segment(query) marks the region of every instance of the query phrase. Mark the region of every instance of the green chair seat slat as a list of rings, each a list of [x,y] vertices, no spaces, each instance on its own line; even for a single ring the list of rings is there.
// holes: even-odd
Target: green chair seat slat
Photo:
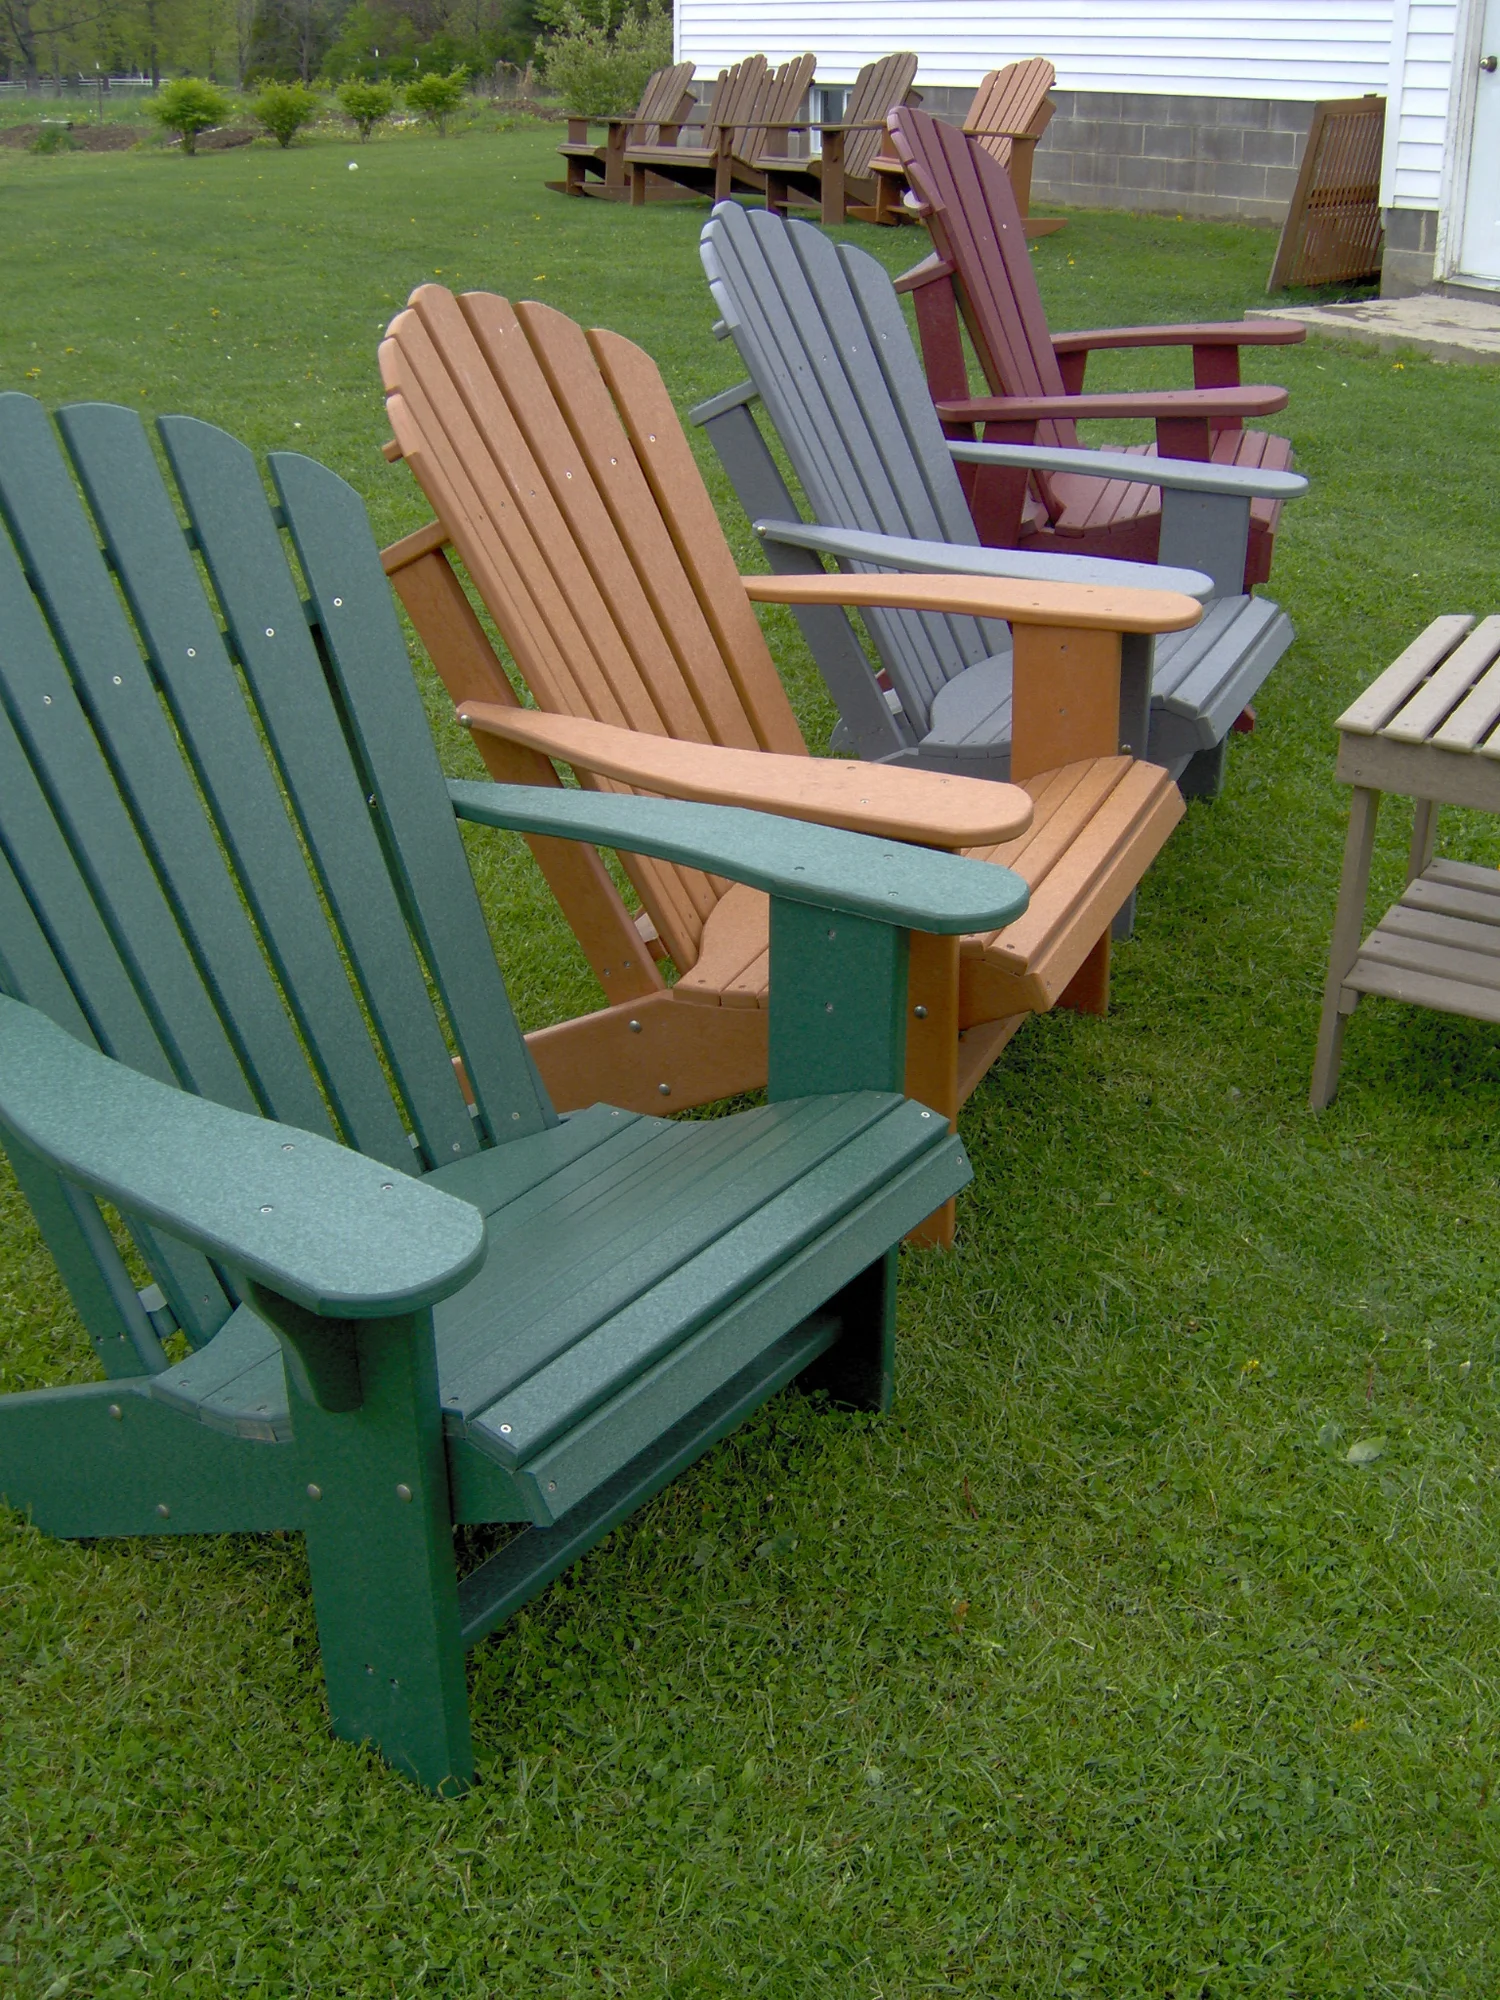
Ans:
[[[374,1022],[429,1164],[472,1153],[478,1143],[371,818],[253,457],[238,441],[197,419],[162,418],[159,430],[244,670]]]
[[[909,1102],[890,1099],[890,1115],[857,1142],[867,1183],[852,1205],[839,1193],[819,1235],[798,1250],[788,1243],[769,1249],[754,1285],[726,1294],[720,1311],[603,1403],[578,1419],[513,1475],[534,1521],[565,1519],[652,1441],[742,1373],[758,1367],[789,1323],[802,1335],[826,1331],[809,1356],[838,1331],[837,1318],[817,1311],[836,1289],[853,1279],[961,1177],[959,1142],[936,1119],[921,1128],[914,1147],[908,1143],[921,1110]],[[770,1206],[794,1223],[796,1207],[813,1196],[809,1181]],[[847,1191],[853,1162],[848,1154],[835,1163],[834,1184]],[[721,1246],[716,1246],[695,1278],[706,1291]],[[478,1446],[487,1441],[484,1427],[471,1426],[468,1434]],[[746,1246],[730,1238],[729,1255]]]
[[[113,768],[114,776],[262,1109],[311,1129],[329,1130],[327,1113],[162,707],[50,423],[37,403],[13,396],[0,405],[0,492],[33,583],[46,607],[74,689]],[[149,459],[144,486],[138,479],[130,498],[142,526],[154,525],[163,551],[182,537]]]
[[[528,1464],[556,1438],[822,1236],[905,1163],[946,1139],[946,1126],[917,1108],[892,1120],[902,1100],[870,1093],[863,1100],[868,1114],[862,1122],[820,1120],[822,1130],[837,1122],[841,1136],[809,1165],[810,1148],[788,1147],[781,1158],[720,1187],[709,1227],[679,1228],[674,1214],[677,1260],[656,1273],[630,1302],[611,1312],[544,1367],[499,1397],[468,1425],[468,1434],[508,1464]],[[600,1288],[584,1284],[584,1302]],[[491,1253],[504,1255],[502,1234]],[[821,1101],[802,1100],[810,1110]]]
[[[272,453],[268,462],[343,701],[344,711],[369,791],[378,799],[378,825],[459,1047],[485,1125],[492,1139],[502,1141],[540,1130],[555,1119],[510,1008],[455,819],[446,799],[441,770],[363,503],[348,484],[306,456]]]
[[[566,1116],[524,1144],[510,1148],[489,1149],[434,1171],[430,1178],[442,1191],[472,1202],[487,1218],[532,1192],[544,1191],[553,1179],[596,1149],[637,1125],[652,1130],[665,1122],[600,1104]]]
[[[513,1246],[525,1243],[525,1259],[507,1275],[504,1308],[520,1330],[508,1341],[500,1379],[493,1377],[492,1304],[481,1293],[461,1293],[449,1302],[444,1327],[447,1342],[450,1406],[473,1414],[499,1389],[542,1363],[566,1335],[533,1321],[576,1291],[576,1245],[586,1242],[592,1268],[607,1260],[612,1244],[625,1244],[629,1230],[646,1227],[692,1178],[695,1163],[703,1171],[731,1143],[720,1130],[694,1142],[701,1125],[650,1122],[628,1132],[488,1221],[493,1229],[499,1224]],[[470,1367],[478,1369],[477,1383],[468,1381]]]
[[[883,1113],[884,1100],[874,1093],[774,1104],[733,1118],[660,1127],[640,1151],[617,1166],[598,1153],[599,1174],[545,1211],[528,1215],[511,1230],[508,1215],[488,1218],[491,1246],[485,1274],[437,1311],[444,1347],[444,1401],[467,1418],[479,1413],[694,1258],[726,1230],[841,1150]]]
[[[115,405],[77,405],[59,413],[59,424],[178,729],[187,746],[284,991],[345,1134],[358,1149],[411,1172],[411,1148],[276,783],[228,658],[221,632],[138,415]],[[273,1116],[326,1133],[327,1114],[307,1071],[307,1061],[291,1037],[298,1070],[295,1106],[261,1070]],[[239,993],[229,1000],[238,1015]]]
[[[655,1274],[619,1273],[613,1309],[597,1312],[601,1264],[608,1279],[617,1240],[609,1194],[570,1181],[571,1192],[593,1198],[572,1231],[573,1269],[562,1278],[553,1309],[581,1298],[592,1321],[584,1335],[466,1421],[459,1394],[463,1374],[473,1373],[467,1339],[455,1339],[454,1309],[468,1306],[484,1316],[495,1350],[503,1355],[538,1310],[508,1289],[519,1259],[528,1256],[537,1226],[519,1198],[490,1219],[490,1254],[469,1287],[435,1314],[439,1384],[448,1435],[465,1437],[500,1463],[523,1474],[539,1495],[555,1479],[552,1499],[537,1498],[533,1514],[542,1520],[573,1505],[641,1447],[641,1425],[657,1431],[712,1392],[785,1330],[788,1284],[808,1283],[807,1311],[828,1294],[826,1276],[813,1270],[829,1233],[850,1222],[844,1253],[851,1277],[890,1241],[891,1223],[883,1205],[913,1172],[944,1170],[949,1138],[944,1123],[894,1095],[869,1093],[850,1099],[812,1099],[695,1124],[638,1119],[632,1169],[685,1135],[781,1140],[770,1159],[757,1153],[741,1182],[729,1177],[714,1191],[713,1211],[678,1229],[675,1208],[667,1255]],[[215,1428],[265,1441],[289,1435],[288,1403],[277,1338],[248,1308],[241,1308],[208,1349],[152,1378],[151,1395]],[[559,1151],[541,1152],[549,1132],[505,1150],[529,1157],[537,1191],[565,1178]],[[599,1119],[587,1133],[589,1148],[567,1165],[607,1166],[621,1148]],[[448,1192],[472,1162],[466,1162],[441,1177]],[[618,1422],[620,1404],[631,1404],[629,1423]],[[796,1113],[778,1125],[767,1111]],[[634,1207],[633,1172],[624,1202]]]
[[[215,1427],[253,1440],[290,1436],[289,1403],[279,1343],[271,1329],[248,1307],[239,1308],[211,1345],[152,1378],[152,1396]],[[438,1171],[428,1178],[443,1191],[468,1200],[488,1215],[516,1201],[522,1194],[545,1185],[565,1169],[633,1125],[644,1125],[650,1132],[664,1123],[599,1105],[560,1121],[526,1142],[486,1149]],[[450,1426],[461,1432],[450,1412]]]
[[[239,1110],[258,1108],[234,1050],[214,1008],[80,706],[8,539],[0,536],[0,695],[89,886],[94,899],[180,1083]]]

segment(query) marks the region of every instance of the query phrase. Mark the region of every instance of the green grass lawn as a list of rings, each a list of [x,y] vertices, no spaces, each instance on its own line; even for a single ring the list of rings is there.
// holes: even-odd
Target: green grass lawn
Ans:
[[[0,1538],[0,1990],[36,2000],[136,1994],[983,1996],[1494,1995],[1500,1963],[1490,1897],[1500,1842],[1495,1654],[1500,1465],[1493,1234],[1500,1219],[1500,1050],[1493,1029],[1372,1002],[1351,1025],[1341,1099],[1318,1120],[1304,1106],[1347,797],[1333,779],[1333,716],[1431,615],[1496,608],[1499,374],[1314,342],[1263,357],[1313,492],[1285,515],[1274,587],[1299,629],[1213,804],[1196,803],[1144,888],[1106,1020],[1056,1015],[1030,1024],[962,1121],[976,1168],[955,1253],[905,1261],[897,1408],[882,1422],[783,1397],[470,1658],[483,1783],[459,1804],[435,1804],[327,1733],[302,1551],[295,1538],[54,1544],[11,1515]],[[701,206],[620,212],[545,192],[555,132],[177,156],[0,156],[0,387],[199,414],[265,448],[301,446],[359,487],[384,541],[426,517],[409,475],[385,465],[375,340],[412,285],[429,279],[541,298],[647,345],[683,406],[735,379],[696,264]],[[1035,252],[1055,327],[1231,316],[1260,303],[1275,237],[1265,230],[1084,214]],[[518,844],[489,840],[481,876],[527,1026],[599,1004],[587,970]],[[0,1387],[87,1376],[88,1344],[8,1182],[0,1222]],[[784,666],[811,737],[832,718],[790,625],[775,619]],[[1097,381],[1184,382],[1186,358],[1124,356]],[[1443,822],[1450,853],[1500,860],[1492,825],[1458,813]],[[1387,812],[1376,890],[1399,885],[1406,815]],[[856,232],[896,269],[923,251],[918,232]],[[473,755],[431,699],[450,769]]]

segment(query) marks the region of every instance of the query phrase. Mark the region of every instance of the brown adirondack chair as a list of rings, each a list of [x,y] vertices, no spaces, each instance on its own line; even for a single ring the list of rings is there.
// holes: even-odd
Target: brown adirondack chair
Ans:
[[[885,119],[892,108],[910,101],[919,58],[912,52],[897,52],[865,66],[859,72],[842,116],[836,124],[788,123],[782,129],[770,124],[764,154],[753,163],[761,174],[768,209],[782,215],[793,202],[818,207],[824,225],[840,224],[847,218],[876,221],[879,193],[873,165],[885,133]],[[788,142],[793,131],[821,132],[821,155],[798,159],[790,157]]]
[[[670,146],[695,105],[691,87],[695,66],[690,61],[659,69],[649,77],[634,114],[605,119],[606,137],[600,144],[589,139],[589,118],[569,118],[567,142],[557,148],[565,163],[565,179],[545,183],[551,189],[571,195],[626,200],[629,190],[624,157],[629,144],[651,147]]]
[[[736,191],[766,194],[766,177],[762,155],[776,150],[776,134],[798,129],[796,122],[815,74],[816,57],[809,53],[788,60],[772,73],[757,105],[754,122],[734,134],[731,158],[731,182]]]
[[[1200,609],[1180,594],[887,573],[740,576],[667,391],[649,355],[614,333],[584,329],[551,308],[426,285],[392,323],[379,354],[395,441],[439,518],[384,552],[386,569],[493,775],[556,785],[552,757],[571,765],[582,784],[744,804],[977,853],[1014,869],[1031,887],[1027,915],[993,935],[916,941],[908,1035],[908,1092],[951,1119],[1025,1016],[1060,1002],[1102,1012],[1107,1002],[1110,925],[1183,812],[1166,771],[1119,754],[1122,633],[1186,628]],[[638,926],[593,851],[540,840],[531,847],[612,1004],[528,1038],[531,1051],[561,1109],[607,1094],[622,1106],[687,1107],[759,1085],[766,1075],[767,899],[687,867],[621,854],[648,921]],[[975,785],[894,767],[810,758],[751,605],[759,601],[814,608],[880,603],[1008,620],[1015,646],[1014,786],[1002,786],[985,835],[976,839]],[[537,708],[521,707],[448,557],[451,547],[494,622]],[[668,987],[644,939],[671,960],[680,976]]]
[[[1055,233],[1065,226],[1062,218],[1031,218],[1029,208],[1035,147],[1050,122],[1055,108],[1049,94],[1055,82],[1055,68],[1049,60],[1037,56],[988,72],[976,91],[963,122],[963,129],[1008,172],[1026,237],[1030,239]],[[904,202],[907,186],[905,170],[886,132],[873,165],[877,183],[876,212],[870,219],[883,224],[917,220]]]
[[[701,143],[626,147],[625,162],[632,203],[644,203],[652,184],[671,183],[679,199],[705,195],[722,200],[738,189],[761,184],[747,179],[750,153],[761,145],[762,119],[789,103],[796,108],[815,69],[815,57],[806,54],[771,71],[763,56],[755,55],[721,73],[708,106],[689,129],[699,131]]]
[[[1263,320],[1050,334],[1008,176],[982,145],[910,107],[892,112],[888,127],[936,252],[897,283],[913,293],[929,386],[950,437],[972,437],[981,424],[989,441],[1079,446],[1078,419],[1152,417],[1161,456],[1288,470],[1293,455],[1287,439],[1243,428],[1244,417],[1272,415],[1288,401],[1284,388],[1239,385],[1239,349],[1300,342],[1306,330],[1291,321]],[[1051,543],[1069,552],[1154,561],[1160,536],[1160,490],[1077,474],[1034,476],[1027,492],[1014,480],[971,481],[970,498],[983,539],[995,546]],[[1095,349],[1190,346],[1195,387],[1190,391],[1084,394],[1087,355]],[[1244,582],[1246,591],[1269,577],[1279,500],[1253,500]],[[987,380],[989,397],[972,397],[960,329],[960,315]]]

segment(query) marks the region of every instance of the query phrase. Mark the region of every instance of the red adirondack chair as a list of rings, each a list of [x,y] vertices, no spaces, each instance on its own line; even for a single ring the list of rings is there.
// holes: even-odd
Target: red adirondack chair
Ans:
[[[961,131],[907,105],[891,111],[888,128],[934,242],[935,255],[897,282],[899,289],[913,291],[929,386],[949,436],[972,438],[981,424],[987,441],[1078,446],[1079,418],[1154,418],[1159,455],[1281,470],[1291,465],[1292,448],[1285,438],[1243,428],[1243,418],[1271,415],[1289,400],[1281,387],[1239,385],[1239,348],[1298,343],[1306,330],[1295,322],[1267,321],[1146,327],[1050,335],[1009,175],[986,151]],[[988,470],[966,482],[977,525],[985,543],[1006,547],[1053,538],[1069,552],[1154,561],[1160,534],[1160,489],[1073,473],[1022,476]],[[1193,390],[1084,394],[1087,355],[1097,349],[1189,345],[1193,355]],[[1268,579],[1280,502],[1260,498],[1252,503],[1244,588]],[[961,313],[992,394],[984,399],[971,396],[960,329]]]

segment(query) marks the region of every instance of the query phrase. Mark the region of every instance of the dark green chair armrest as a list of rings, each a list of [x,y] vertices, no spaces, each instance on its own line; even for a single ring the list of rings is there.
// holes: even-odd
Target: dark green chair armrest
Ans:
[[[694,866],[762,890],[781,900],[836,910],[896,927],[943,935],[963,934],[1002,928],[1025,911],[1029,891],[1019,875],[990,863],[741,808],[596,792],[449,780],[448,789],[459,818],[510,830],[580,840]]]
[[[337,1143],[173,1089],[89,1049],[35,1009],[0,995],[0,1127],[69,1180],[153,1223],[282,1298],[322,1317],[372,1320],[420,1310],[458,1290],[484,1261],[486,1227],[476,1208]]]

